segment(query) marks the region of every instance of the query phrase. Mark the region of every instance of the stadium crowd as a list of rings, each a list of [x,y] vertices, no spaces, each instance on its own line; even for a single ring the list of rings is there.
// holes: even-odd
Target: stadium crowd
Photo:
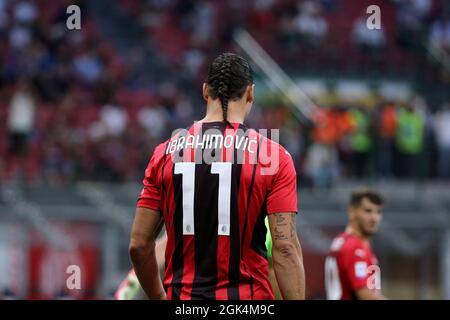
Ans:
[[[392,71],[413,74],[418,71],[432,78],[436,76],[431,72],[426,74],[419,64],[423,62],[424,51],[436,48],[449,52],[450,5],[447,1],[435,0],[394,0],[374,1],[364,0],[355,2],[343,0],[279,0],[233,1],[127,0],[122,0],[123,8],[147,31],[150,38],[160,44],[160,48],[176,67],[183,69],[194,79],[202,75],[211,58],[218,51],[225,51],[233,47],[232,41],[234,31],[242,27],[249,31],[280,64],[290,70],[297,69],[303,72],[310,68],[323,70],[327,72],[349,70],[367,71],[375,69],[383,73]],[[374,4],[381,6],[381,29],[369,30],[366,26],[366,8]],[[441,79],[438,75],[439,81],[449,82],[448,78]]]
[[[187,94],[168,81],[151,87],[138,87],[133,81],[135,72],[142,65],[142,58],[124,60],[111,41],[106,40],[83,1],[75,1],[83,8],[83,26],[81,30],[67,32],[66,25],[66,8],[72,1],[54,1],[0,0],[0,40],[3,45],[0,55],[0,180],[48,181],[58,183],[82,179],[116,181],[139,180],[155,145],[170,136],[173,129],[188,123],[196,116],[194,103]],[[232,35],[237,26],[246,27],[281,65],[296,70],[309,69],[326,70],[389,70],[419,72],[424,79],[447,91],[450,84],[449,76],[433,63],[423,49],[437,48],[450,53],[450,7],[447,2],[427,0],[387,1],[386,26],[374,33],[369,33],[362,23],[360,11],[350,10],[347,2],[335,0],[308,1],[276,0],[240,1],[122,0],[119,5],[148,32],[148,41],[158,44],[161,54],[169,58],[174,69],[200,87],[208,60],[219,51],[233,50]],[[429,177],[450,178],[450,95],[437,105],[428,105],[427,99],[417,99],[401,104],[379,101],[379,106],[371,110],[352,106],[340,105],[322,109],[316,116],[317,127],[303,127],[288,121],[290,117],[286,108],[272,109],[255,108],[250,125],[263,128],[282,128],[282,141],[294,156],[300,176],[316,186],[328,186],[341,177],[381,176],[386,178]],[[349,22],[341,13],[344,9],[356,18]],[[420,47],[410,39],[424,39],[425,46]],[[335,28],[345,31],[344,36],[336,37]]]

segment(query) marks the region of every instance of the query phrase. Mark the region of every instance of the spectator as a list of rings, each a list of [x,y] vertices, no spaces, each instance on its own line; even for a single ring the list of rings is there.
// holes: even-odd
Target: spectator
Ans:
[[[191,40],[193,44],[200,46],[207,46],[213,36],[214,28],[214,15],[215,17],[214,5],[209,1],[204,1],[204,0],[196,3],[192,17],[192,28],[193,26],[192,38]]]
[[[313,187],[323,188],[332,186],[339,176],[338,165],[338,159],[335,146],[315,143],[309,147],[307,151],[304,167],[304,174],[311,180]]]
[[[16,22],[23,24],[30,24],[36,19],[38,11],[34,3],[30,1],[21,1],[16,4],[16,5],[14,9],[14,17]]]
[[[414,109],[413,105],[407,104],[398,111],[397,115],[396,138],[396,147],[399,153],[396,166],[398,176],[403,178],[412,177],[417,177],[423,172],[420,172],[420,156],[423,150],[424,146],[425,120],[423,114]]]
[[[14,165],[18,162],[22,170],[25,168],[25,163],[28,145],[28,141],[34,127],[36,103],[33,90],[29,80],[23,79],[18,80],[17,88],[12,97],[9,108],[8,126],[10,146],[10,165]],[[15,171],[15,168],[10,168],[10,170]]]
[[[312,45],[316,45],[320,43],[325,37],[328,31],[328,25],[325,19],[321,15],[320,6],[316,2],[310,1],[306,1],[300,4],[300,8],[298,16],[294,19],[294,24],[303,41],[307,44]]]
[[[104,68],[103,64],[94,52],[88,52],[80,55],[75,58],[73,64],[74,70],[80,79],[87,84],[92,84],[96,82],[101,76]]]
[[[435,114],[434,119],[434,131],[437,139],[438,153],[438,176],[442,178],[450,178],[450,102],[447,102],[440,111]]]
[[[381,177],[386,178],[390,178],[392,175],[393,165],[392,167],[394,146],[394,141],[396,130],[396,112],[394,104],[389,103],[382,106],[377,120],[378,124],[377,126],[378,131],[377,152],[377,170]]]
[[[315,125],[310,134],[313,140],[318,143],[325,144],[336,144],[340,138],[340,131],[338,126],[332,109],[320,108],[314,115],[314,121]]]
[[[371,158],[370,157],[373,146],[373,142],[370,135],[371,123],[370,118],[366,110],[362,108],[355,108],[350,111],[351,120],[352,118],[353,129],[349,137],[350,143],[352,166],[354,176],[359,177],[357,178],[367,177],[369,174]]]
[[[13,48],[18,49],[23,49],[30,43],[32,38],[31,31],[30,29],[24,26],[20,25],[15,25],[10,31],[9,38],[10,44]]]
[[[331,187],[339,176],[339,166],[337,149],[336,147],[342,133],[340,129],[342,126],[332,109],[319,109],[314,115],[314,121],[315,125],[311,131],[310,134],[314,142],[306,151],[306,154],[304,166],[304,174],[311,180],[313,187]]]
[[[167,126],[168,121],[170,116],[166,109],[161,106],[156,106],[154,107],[145,107],[141,109],[138,113],[138,121],[151,137],[158,137],[162,136],[165,132],[164,131]]]
[[[191,79],[195,79],[198,74],[201,67],[205,62],[205,56],[202,51],[194,48],[193,49],[186,51],[184,57],[184,61],[183,65],[187,73]]]
[[[292,16],[292,13],[288,12],[283,14],[280,18],[280,24],[279,31],[277,37],[279,42],[283,49],[287,54],[292,53],[296,49],[298,45],[297,32],[297,27],[295,24],[295,17]]]
[[[450,17],[442,17],[435,21],[434,21],[430,29],[429,40],[430,46],[435,49],[442,50],[450,54]]]
[[[400,45],[406,48],[417,49],[420,44],[416,39],[420,38],[427,18],[432,8],[432,0],[396,0],[397,8],[397,37]]]
[[[6,1],[2,0],[0,0],[0,35],[6,27],[7,27],[9,23],[9,19],[8,15],[6,11]]]
[[[385,47],[386,43],[386,38],[384,30],[382,25],[380,29],[369,29],[366,24],[366,16],[362,15],[355,21],[353,25],[352,38],[353,44],[357,47],[362,51],[367,53],[371,53],[379,51]]]
[[[128,121],[128,117],[127,114],[123,108],[115,104],[110,103],[103,106],[100,112],[100,122],[104,125],[107,135],[109,135],[117,137],[123,135],[125,132]]]

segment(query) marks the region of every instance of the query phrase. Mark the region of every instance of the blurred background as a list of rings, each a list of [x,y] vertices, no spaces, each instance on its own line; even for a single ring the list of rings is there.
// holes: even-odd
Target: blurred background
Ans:
[[[187,126],[205,112],[200,89],[211,60],[221,52],[232,51],[244,55],[254,68],[257,100],[247,124],[255,128],[280,128],[280,140],[293,156],[298,173],[299,199],[298,230],[304,249],[308,299],[324,299],[323,262],[332,238],[342,231],[346,223],[346,205],[351,189],[363,185],[377,188],[386,198],[384,221],[372,244],[381,264],[383,292],[392,299],[450,299],[450,2],[442,0],[230,0],[226,1],[188,0],[98,0],[92,1],[0,0],[0,297],[14,299],[110,299],[121,280],[131,267],[127,249],[136,200],[147,163],[155,146],[170,136],[173,129]],[[81,267],[82,285],[81,290],[68,290],[66,268],[73,263]],[[81,9],[81,30],[68,30],[66,7],[76,3]],[[366,25],[368,5],[378,5],[381,10],[381,29],[369,30]]]

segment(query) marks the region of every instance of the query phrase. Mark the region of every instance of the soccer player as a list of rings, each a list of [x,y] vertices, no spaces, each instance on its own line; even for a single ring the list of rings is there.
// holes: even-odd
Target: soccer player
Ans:
[[[369,241],[378,229],[382,216],[383,197],[375,191],[368,189],[355,190],[351,195],[348,210],[348,215],[349,221],[345,231],[333,240],[325,264],[325,283],[327,299],[334,300],[346,300],[350,299],[371,300],[386,299],[381,293],[380,270],[377,259],[371,248]]]
[[[136,213],[130,240],[130,256],[138,279],[148,297],[154,299],[274,299],[268,276],[269,265],[265,243],[266,228],[264,218],[268,215],[273,244],[272,254],[275,273],[282,297],[286,299],[304,299],[304,273],[301,248],[296,232],[297,194],[296,185],[296,173],[291,156],[282,146],[250,129],[243,124],[251,109],[254,98],[254,87],[250,66],[244,58],[232,53],[225,53],[217,57],[209,67],[207,81],[203,85],[203,96],[206,102],[206,116],[186,130],[181,130],[170,139],[156,147],[146,170],[143,189],[138,199]],[[164,222],[168,237],[165,255],[166,264],[163,283],[161,282],[155,255],[155,238]]]

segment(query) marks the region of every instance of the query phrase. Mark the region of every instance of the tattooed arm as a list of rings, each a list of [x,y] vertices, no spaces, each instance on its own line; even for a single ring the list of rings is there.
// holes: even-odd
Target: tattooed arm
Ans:
[[[277,280],[283,299],[288,300],[301,300],[305,298],[305,279],[301,247],[296,232],[296,213],[276,213],[269,215],[269,223],[272,236],[273,246],[273,253],[272,251],[274,269]]]

